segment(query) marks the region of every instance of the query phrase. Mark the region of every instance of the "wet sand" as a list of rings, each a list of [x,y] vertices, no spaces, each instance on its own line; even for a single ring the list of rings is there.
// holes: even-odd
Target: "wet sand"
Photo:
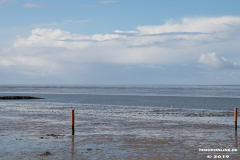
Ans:
[[[225,111],[198,110],[167,108],[145,107],[108,106],[98,105],[87,105],[58,103],[10,102],[4,102],[0,101],[0,159],[210,159],[206,156],[222,155],[229,155],[229,159],[240,159],[238,152],[199,152],[199,149],[237,149],[239,141],[238,134],[234,131],[233,112]],[[71,135],[71,117],[70,110],[75,108],[75,136]]]

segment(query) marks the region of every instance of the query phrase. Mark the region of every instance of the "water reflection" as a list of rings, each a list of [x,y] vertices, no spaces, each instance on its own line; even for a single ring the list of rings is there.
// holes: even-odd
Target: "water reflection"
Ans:
[[[237,130],[235,130],[235,148],[238,148],[237,135]]]
[[[71,150],[71,158],[74,158],[74,136],[72,136]]]

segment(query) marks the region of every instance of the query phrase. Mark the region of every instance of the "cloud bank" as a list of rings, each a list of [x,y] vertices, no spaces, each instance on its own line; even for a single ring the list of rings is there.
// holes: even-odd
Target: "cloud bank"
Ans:
[[[31,31],[30,37],[18,37],[11,48],[6,48],[1,51],[0,58],[0,67],[15,67],[20,66],[28,70],[28,73],[44,75],[53,74],[63,74],[71,67],[84,71],[84,66],[98,63],[112,65],[117,65],[152,66],[161,66],[158,68],[167,68],[165,66],[189,64],[196,65],[200,63],[213,68],[220,69],[239,69],[239,63],[234,63],[226,59],[229,57],[236,58],[240,56],[238,52],[240,41],[240,17],[225,16],[223,17],[212,17],[190,18],[184,18],[177,22],[169,21],[162,25],[156,26],[137,26],[135,31],[122,31],[118,30],[104,34],[84,35],[71,33],[60,29],[42,28],[37,28]],[[31,66],[31,69],[27,69],[27,66]]]
[[[201,54],[198,60],[198,62],[207,66],[218,69],[240,69],[240,64],[235,62],[231,62],[231,61],[227,59],[222,56],[220,57],[215,54],[217,53],[211,52],[213,53]]]

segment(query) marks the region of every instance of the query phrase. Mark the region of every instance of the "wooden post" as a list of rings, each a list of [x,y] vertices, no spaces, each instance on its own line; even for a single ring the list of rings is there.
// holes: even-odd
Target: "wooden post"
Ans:
[[[72,131],[72,135],[74,135],[74,110],[71,110],[71,121]]]
[[[234,118],[235,126],[235,130],[237,130],[237,108],[235,108],[234,111]]]

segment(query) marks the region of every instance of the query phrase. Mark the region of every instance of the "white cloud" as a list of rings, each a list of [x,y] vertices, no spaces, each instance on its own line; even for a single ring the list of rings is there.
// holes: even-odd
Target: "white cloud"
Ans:
[[[31,73],[37,75],[39,74],[44,75],[58,74],[59,73],[57,72],[61,70],[61,65],[51,60],[56,56],[54,55],[38,55],[41,51],[46,52],[45,48],[41,50],[32,48],[18,48],[16,49],[12,48],[10,49],[3,49],[1,53],[0,60],[0,68],[3,67],[9,67],[14,69],[15,70],[24,69],[25,72]]]
[[[213,52],[211,53],[203,54],[203,52],[200,56],[198,60],[198,62],[207,66],[218,69],[240,69],[240,64],[235,62],[231,62],[231,61],[227,59],[222,56],[221,57],[216,55],[217,54]]]
[[[100,1],[98,2],[104,4],[109,3],[114,3],[118,1]]]
[[[46,7],[44,5],[30,4],[23,4],[22,7],[27,8],[41,8]]]
[[[11,61],[13,60],[10,61],[0,58],[0,65],[7,66],[16,65]]]
[[[52,69],[51,73],[63,72],[63,68],[69,68],[69,66],[75,66],[74,68],[81,68],[81,64],[92,64],[96,63],[124,65],[153,66],[160,66],[166,69],[165,65],[169,65],[196,64],[198,59],[198,62],[215,68],[224,69],[224,68],[235,69],[239,67],[239,64],[233,63],[226,59],[229,55],[232,58],[240,56],[238,52],[240,41],[240,17],[228,17],[185,18],[176,23],[167,21],[164,25],[154,26],[138,26],[136,31],[122,31],[118,30],[104,34],[97,34],[86,36],[79,34],[75,34],[59,29],[34,29],[29,37],[18,37],[11,48],[2,50],[0,56],[0,66],[30,66],[34,66],[40,70],[45,74],[50,73],[49,68]],[[64,22],[75,23],[81,21],[69,21]],[[211,51],[215,51],[218,55],[211,53]],[[202,53],[210,53],[208,54],[200,54]]]
[[[2,4],[13,3],[13,1],[11,0],[0,0],[0,4]]]
[[[84,43],[85,44],[90,43],[88,42],[75,42],[73,41],[84,40],[90,39],[88,37],[79,35],[73,35],[68,32],[60,30],[60,29],[53,30],[51,29],[41,29],[39,28],[32,31],[32,35],[26,39],[24,38],[20,38],[14,43],[13,47],[57,47],[61,47],[66,48],[70,50],[74,50],[76,49],[85,47]],[[65,40],[70,40],[73,42],[65,42]]]
[[[138,26],[137,28],[141,33],[146,34],[157,34],[166,33],[185,32],[191,32],[210,33],[216,33],[220,32],[225,31],[225,32],[240,25],[240,17],[226,16],[222,17],[211,17],[205,18],[207,17],[197,18],[183,18],[180,23],[176,23],[173,21],[167,21],[164,25],[154,26]]]

